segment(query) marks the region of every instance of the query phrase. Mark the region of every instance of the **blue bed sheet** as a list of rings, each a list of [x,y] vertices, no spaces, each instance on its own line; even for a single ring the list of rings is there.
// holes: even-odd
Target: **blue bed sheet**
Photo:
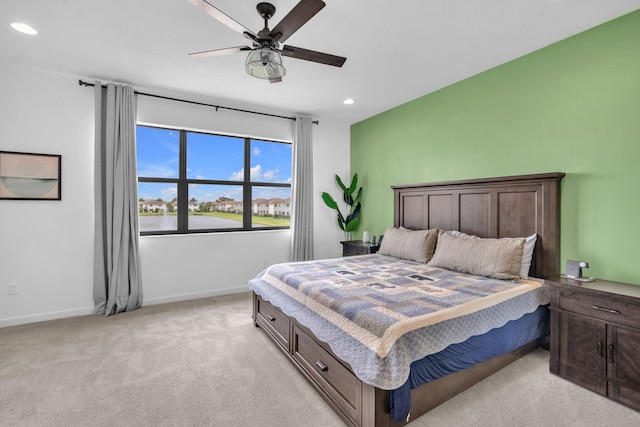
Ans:
[[[487,360],[510,352],[531,341],[549,334],[549,312],[548,305],[538,307],[536,311],[526,314],[519,319],[510,321],[500,328],[493,329],[485,334],[472,337],[461,343],[451,345],[439,352],[428,356],[412,363],[408,380],[400,388],[390,391],[390,411],[394,420],[398,422],[404,421],[409,414],[411,403],[410,390],[423,384],[462,370]]]

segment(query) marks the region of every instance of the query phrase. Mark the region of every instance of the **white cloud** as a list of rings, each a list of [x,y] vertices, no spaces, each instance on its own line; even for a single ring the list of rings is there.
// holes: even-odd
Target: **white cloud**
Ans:
[[[279,169],[272,169],[264,171],[262,165],[258,164],[250,170],[250,178],[252,181],[263,182],[282,182],[279,178]],[[233,172],[229,180],[242,181],[244,178],[244,169],[239,170],[241,171]],[[289,180],[286,182],[290,182],[290,178]]]
[[[145,200],[155,200],[159,198],[165,201],[170,201],[177,197],[177,187],[166,187],[161,189],[157,192],[149,193],[148,191],[143,193],[138,193],[138,198],[141,198]]]
[[[262,179],[270,182],[274,181],[278,171],[276,170],[269,170],[264,173],[262,177],[264,178]]]
[[[175,187],[170,187],[161,190],[161,193],[163,200],[169,200],[169,201],[176,197],[177,197],[177,188]]]
[[[243,181],[244,179],[244,168],[239,171],[235,172],[234,171],[229,179],[233,181]]]
[[[157,164],[145,163],[140,163],[138,169],[138,176],[145,177],[157,177],[161,178],[174,177],[178,177],[177,169],[167,166]]]
[[[253,181],[261,181],[263,176],[262,170],[262,166],[258,164],[254,167],[250,169],[250,179]]]

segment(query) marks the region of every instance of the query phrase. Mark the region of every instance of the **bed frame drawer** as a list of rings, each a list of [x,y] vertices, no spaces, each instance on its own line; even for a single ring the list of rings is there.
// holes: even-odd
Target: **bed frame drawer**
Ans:
[[[362,384],[351,371],[295,324],[293,323],[292,356],[303,370],[317,383],[320,388],[335,405],[339,406],[342,412],[350,417],[356,424],[360,426],[359,413]]]
[[[256,322],[275,338],[277,343],[282,346],[285,351],[289,352],[290,330],[290,322],[288,317],[283,314],[280,310],[258,296],[255,301]]]

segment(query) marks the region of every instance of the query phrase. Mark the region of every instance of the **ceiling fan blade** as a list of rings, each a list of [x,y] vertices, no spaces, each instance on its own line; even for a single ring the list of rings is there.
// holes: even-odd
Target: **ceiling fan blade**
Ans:
[[[250,51],[254,49],[247,46],[238,46],[234,47],[212,50],[204,51],[200,52],[190,53],[189,56],[197,58],[206,58],[211,57],[222,56],[237,53],[243,51]]]
[[[302,0],[270,31],[269,36],[273,38],[275,42],[284,42],[303,25],[319,12],[326,4],[321,0]]]
[[[256,34],[239,23],[206,1],[204,0],[187,0],[192,4],[200,9],[220,22],[226,25],[233,30],[242,34],[249,39],[256,40],[257,38]]]
[[[280,53],[285,56],[329,65],[338,67],[342,67],[347,58],[305,49],[288,45],[284,45]]]

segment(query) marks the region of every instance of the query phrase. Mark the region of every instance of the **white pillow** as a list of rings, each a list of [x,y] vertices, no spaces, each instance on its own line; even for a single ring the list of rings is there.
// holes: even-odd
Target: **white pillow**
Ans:
[[[520,272],[520,278],[525,279],[529,279],[529,272],[532,260],[533,253],[537,239],[537,234],[535,233],[525,238],[524,246],[522,253],[522,258]],[[468,234],[455,230],[447,232],[451,234],[458,237],[469,238],[480,238],[477,236]]]

